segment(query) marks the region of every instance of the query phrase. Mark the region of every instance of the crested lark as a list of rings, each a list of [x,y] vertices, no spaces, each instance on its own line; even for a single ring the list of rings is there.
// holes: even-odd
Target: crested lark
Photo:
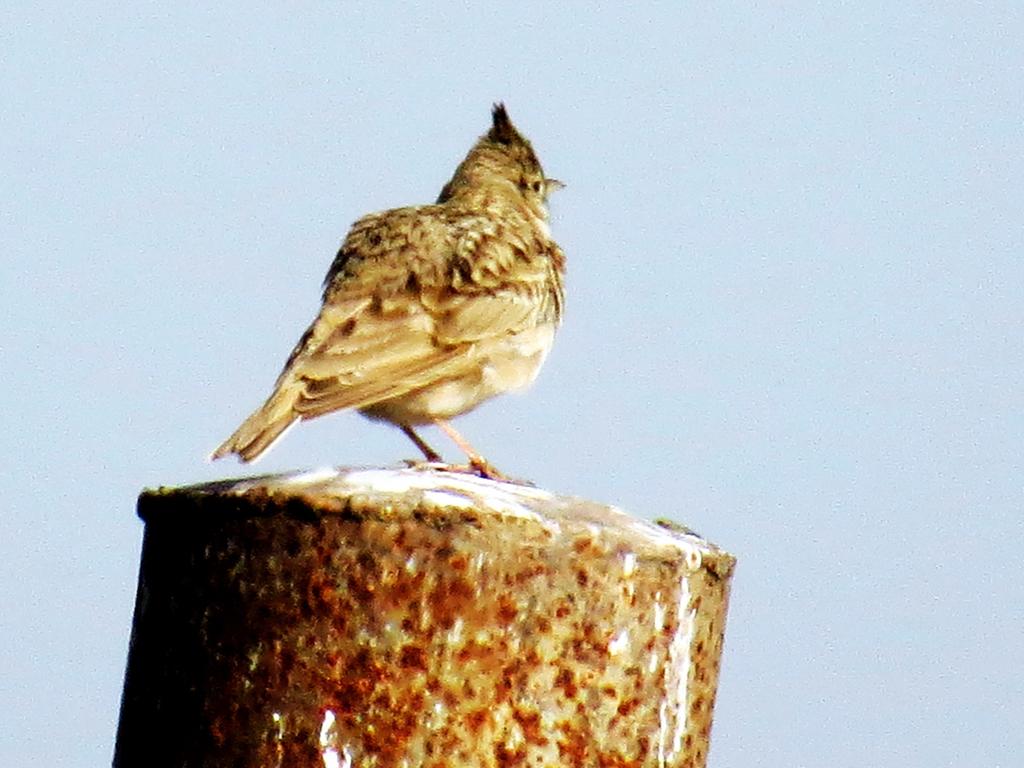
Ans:
[[[294,422],[353,407],[368,417],[397,424],[431,462],[441,457],[414,432],[415,425],[437,424],[458,444],[478,473],[498,475],[446,421],[499,394],[526,386],[534,379],[550,348],[562,314],[564,255],[549,233],[547,196],[562,184],[546,177],[529,141],[514,127],[502,103],[493,108],[491,129],[479,139],[442,190],[436,204],[401,208],[366,215],[352,226],[324,280],[322,309],[291,353],[270,397],[211,456],[218,459],[234,452],[243,462],[258,459]]]

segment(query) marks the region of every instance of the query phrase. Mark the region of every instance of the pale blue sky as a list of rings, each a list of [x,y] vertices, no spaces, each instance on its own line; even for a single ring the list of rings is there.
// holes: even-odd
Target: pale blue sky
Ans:
[[[487,122],[490,102],[503,99],[551,174],[569,183],[553,200],[552,230],[569,257],[567,321],[534,389],[487,405],[457,424],[498,466],[548,487],[687,523],[739,557],[711,755],[712,766],[1012,766],[1024,755],[1024,569],[1021,565],[1024,419],[1024,16],[1018,4],[916,4],[660,4],[642,12],[523,2],[512,11],[447,4],[410,8],[299,3],[255,12],[246,4],[77,8],[13,3],[0,10],[0,161],[5,195],[0,211],[0,372],[4,385],[0,533],[0,765],[98,766],[110,762],[143,532],[133,505],[141,487],[202,481],[247,471],[203,458],[265,396],[285,357],[318,306],[319,283],[349,223],[368,210],[430,201]],[[400,432],[347,413],[298,427],[258,466],[258,472],[337,464],[388,464],[415,453]]]

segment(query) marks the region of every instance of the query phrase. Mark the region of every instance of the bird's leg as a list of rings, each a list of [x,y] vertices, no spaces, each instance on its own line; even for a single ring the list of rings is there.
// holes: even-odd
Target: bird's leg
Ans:
[[[456,431],[449,422],[441,419],[435,419],[434,423],[466,454],[471,468],[483,477],[499,480],[507,480],[507,478],[478,453],[460,433]]]
[[[425,457],[427,462],[442,462],[442,457],[415,432],[411,426],[405,425],[399,425],[406,436],[410,438]]]

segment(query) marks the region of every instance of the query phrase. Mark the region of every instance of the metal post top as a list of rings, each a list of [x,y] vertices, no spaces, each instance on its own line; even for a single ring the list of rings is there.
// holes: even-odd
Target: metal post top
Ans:
[[[702,567],[727,578],[735,565],[735,557],[683,526],[663,519],[653,522],[632,516],[614,506],[550,492],[524,483],[491,480],[468,472],[423,465],[382,468],[338,467],[224,480],[187,486],[146,489],[139,495],[138,514],[146,523],[178,521],[186,523],[199,516],[208,523],[212,517],[263,517],[281,515],[306,518],[339,515],[349,519],[398,521],[415,518],[428,523],[523,524],[556,534],[582,528],[621,540],[639,554],[659,554],[670,559],[681,558],[692,571]]]

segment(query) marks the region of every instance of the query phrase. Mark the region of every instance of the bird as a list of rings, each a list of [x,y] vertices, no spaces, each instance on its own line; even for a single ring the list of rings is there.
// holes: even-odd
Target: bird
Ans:
[[[550,234],[548,196],[565,184],[546,176],[530,141],[515,127],[503,102],[492,105],[490,128],[474,144],[432,204],[396,208],[369,214],[353,223],[324,277],[320,311],[291,351],[269,397],[210,455],[212,460],[235,454],[243,463],[257,460],[297,422],[352,408],[370,419],[391,423],[403,431],[430,462],[441,462],[441,455],[422,439],[415,428],[435,424],[467,455],[467,469],[485,477],[505,478],[451,426],[450,420],[503,393],[532,384],[550,350],[563,314],[565,255]]]

